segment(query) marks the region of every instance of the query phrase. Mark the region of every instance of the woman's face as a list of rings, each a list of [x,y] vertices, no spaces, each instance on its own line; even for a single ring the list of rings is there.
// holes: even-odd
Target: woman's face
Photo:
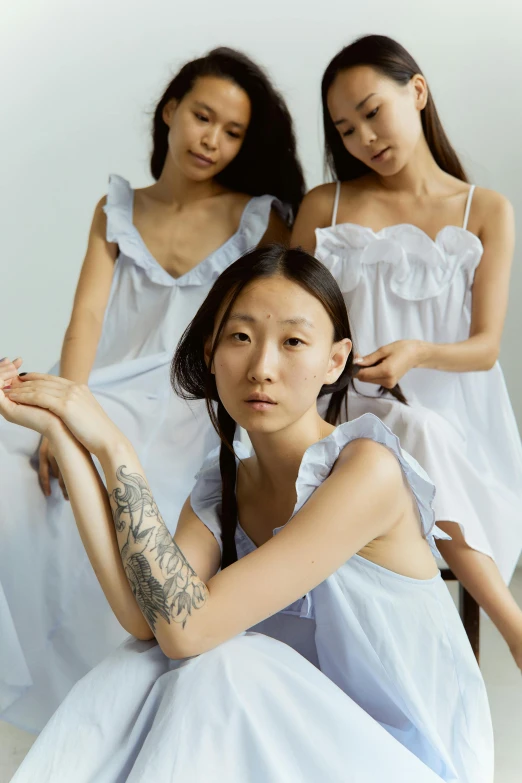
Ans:
[[[237,156],[242,144],[251,118],[251,107],[250,100],[246,92],[231,81],[219,77],[205,76],[197,79],[191,91],[177,104],[174,100],[165,107],[163,115],[164,120],[169,127],[168,142],[170,155],[173,163],[191,180],[204,181],[216,176]]]
[[[312,408],[316,410],[317,397],[322,386],[336,381],[341,374],[351,349],[351,342],[347,339],[333,343],[333,326],[329,316],[319,300],[295,283],[281,276],[255,280],[244,289],[235,302],[223,330],[214,358],[213,370],[220,399],[230,416],[250,433],[280,431],[298,420]],[[207,347],[207,359],[210,353],[210,343]],[[217,323],[222,319],[219,313]]]
[[[423,133],[420,112],[425,107],[428,96],[426,82],[422,76],[416,74],[407,85],[401,85],[368,66],[357,66],[341,72],[336,77],[327,95],[328,110],[347,151],[381,176],[390,176],[402,170],[411,157]]]

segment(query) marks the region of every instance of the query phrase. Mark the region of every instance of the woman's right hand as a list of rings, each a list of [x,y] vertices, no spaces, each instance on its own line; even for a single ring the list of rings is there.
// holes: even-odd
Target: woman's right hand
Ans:
[[[7,387],[10,381],[16,377],[22,364],[22,358],[17,358],[12,361],[7,357],[0,361],[0,382],[3,382],[4,386]]]
[[[11,423],[26,427],[40,433],[42,437],[39,448],[39,482],[45,496],[49,496],[51,492],[50,480],[51,475],[57,478],[65,498],[68,499],[66,489],[56,461],[52,452],[47,433],[65,429],[60,419],[49,411],[31,406],[18,405],[10,401],[2,391],[19,387],[23,383],[18,377],[16,370],[22,360],[4,360],[0,365],[0,415]],[[15,370],[13,376],[13,366]]]
[[[60,472],[58,464],[52,451],[52,448],[47,437],[43,436],[40,443],[39,450],[39,463],[38,474],[40,487],[47,498],[51,493],[51,476],[57,479],[65,500],[69,499],[63,478]]]

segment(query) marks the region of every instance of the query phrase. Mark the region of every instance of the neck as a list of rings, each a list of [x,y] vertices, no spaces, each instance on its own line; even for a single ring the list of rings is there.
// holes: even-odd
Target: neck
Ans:
[[[397,174],[387,177],[377,176],[379,185],[386,190],[407,194],[419,198],[431,194],[450,176],[438,166],[430,150],[423,134],[421,134],[419,141],[410,160]]]
[[[212,178],[200,181],[190,179],[177,167],[172,158],[168,155],[159,180],[151,188],[154,192],[154,196],[169,206],[180,207],[189,203],[212,197],[221,193],[225,192],[225,188],[221,186]]]
[[[330,434],[336,428],[321,419],[315,406],[298,420],[283,430],[272,433],[248,432],[256,457],[254,464],[255,480],[272,491],[282,491],[295,483],[303,456],[308,447]]]

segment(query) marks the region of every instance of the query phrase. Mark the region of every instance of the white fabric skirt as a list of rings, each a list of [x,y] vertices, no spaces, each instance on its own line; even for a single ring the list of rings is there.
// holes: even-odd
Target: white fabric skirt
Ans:
[[[128,641],[77,683],[30,750],[11,783],[142,783],[193,780],[208,783],[317,783],[322,780],[332,783],[431,783],[442,780],[380,726],[314,666],[287,645],[263,635],[247,632],[200,656],[182,661],[169,661],[154,642]]]

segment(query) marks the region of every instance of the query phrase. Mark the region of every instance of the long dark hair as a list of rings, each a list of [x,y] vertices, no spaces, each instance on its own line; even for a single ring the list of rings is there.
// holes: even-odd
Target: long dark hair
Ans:
[[[178,345],[171,367],[171,382],[176,393],[185,400],[205,399],[210,419],[221,439],[220,462],[222,485],[222,499],[221,516],[223,543],[222,568],[237,560],[234,536],[237,524],[236,479],[236,466],[233,445],[236,423],[220,401],[214,375],[210,371],[223,329],[234,304],[243,289],[255,280],[280,275],[296,283],[319,300],[333,323],[333,342],[352,337],[345,302],[336,281],[326,267],[315,258],[299,248],[287,249],[280,245],[270,245],[250,251],[230,266],[219,276],[193,320],[185,331]],[[354,374],[353,350],[337,383],[321,387],[319,396],[330,395],[325,418],[332,425],[339,421],[343,406],[347,407],[347,391]],[[218,314],[224,303],[227,303],[217,328],[211,351],[209,364],[205,361],[204,348],[214,331]]]
[[[340,51],[329,64],[323,76],[321,87],[325,144],[325,165],[336,180],[347,181],[356,179],[372,171],[368,166],[350,154],[345,148],[340,135],[334,125],[327,106],[327,98],[329,90],[338,74],[351,68],[362,65],[369,66],[401,85],[407,85],[415,74],[423,75],[417,63],[404,47],[389,37],[378,35],[370,35],[360,38]],[[438,115],[432,95],[430,90],[426,106],[421,112],[422,127],[429,148],[436,162],[441,169],[464,182],[469,182],[466,173],[444,130]]]
[[[271,194],[292,207],[294,218],[304,194],[305,184],[302,169],[297,154],[292,118],[283,98],[275,89],[266,73],[244,54],[226,47],[219,47],[204,56],[186,63],[168,85],[154,111],[152,127],[153,148],[150,161],[150,168],[153,178],[159,180],[168,153],[168,128],[163,119],[163,109],[170,100],[181,101],[186,94],[190,92],[199,77],[214,76],[231,81],[246,92],[251,102],[251,119],[243,142],[237,155],[224,170],[216,176],[216,181],[226,188],[255,196]]]

